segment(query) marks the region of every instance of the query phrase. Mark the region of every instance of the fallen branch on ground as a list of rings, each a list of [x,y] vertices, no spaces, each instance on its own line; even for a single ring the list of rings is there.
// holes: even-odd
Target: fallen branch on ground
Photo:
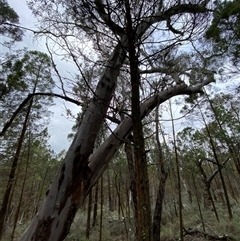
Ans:
[[[201,235],[205,237],[206,239],[211,240],[215,240],[232,241],[237,241],[234,238],[230,237],[227,235],[223,235],[219,236],[210,234],[203,231],[197,229],[189,228],[187,229],[183,228],[183,229],[185,233],[184,235],[186,236],[187,235]]]

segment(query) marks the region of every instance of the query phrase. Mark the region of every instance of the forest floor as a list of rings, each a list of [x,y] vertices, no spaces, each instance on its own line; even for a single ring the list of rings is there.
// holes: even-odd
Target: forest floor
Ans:
[[[187,241],[204,241],[209,240],[204,238],[205,237],[202,237],[198,236],[200,237],[194,236],[190,236],[188,235],[184,237],[184,240]]]
[[[202,237],[187,236],[185,236],[184,239],[184,241],[206,241],[208,240]],[[175,240],[165,240],[168,241],[177,241]]]
[[[184,241],[202,241],[217,240],[215,239],[211,239],[205,238],[201,235],[187,235],[185,236],[184,237]],[[166,241],[176,241],[176,239],[166,239],[168,240],[163,240]],[[228,239],[224,239],[222,240],[226,240]]]

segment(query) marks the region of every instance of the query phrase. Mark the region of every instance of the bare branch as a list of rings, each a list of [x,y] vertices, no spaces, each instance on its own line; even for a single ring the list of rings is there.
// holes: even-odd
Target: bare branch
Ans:
[[[51,93],[32,93],[34,94],[29,94],[26,99],[24,99],[17,109],[15,111],[9,121],[6,122],[1,132],[0,131],[0,136],[3,136],[11,125],[14,120],[19,113],[28,102],[35,96],[44,96],[55,97],[63,99],[66,101],[73,103],[79,106],[80,106],[84,105],[80,102],[69,97],[60,95],[59,94]]]
[[[53,59],[53,56],[51,52],[47,43],[46,42],[46,46],[48,51],[50,55],[50,60],[51,58],[52,65],[61,83],[61,88],[63,92],[64,96],[67,96],[64,88],[64,84],[61,76]]]
[[[207,180],[210,184],[211,182],[214,178],[225,165],[228,161],[229,159],[229,157],[227,158],[226,159],[222,164],[218,165],[218,167],[208,179],[209,180]],[[216,164],[215,162],[214,164]]]
[[[201,231],[197,229],[193,229],[191,228],[187,229],[183,228],[185,232],[185,235],[197,235],[201,234],[199,235],[206,237],[204,238],[209,238],[211,240],[215,240],[230,241],[230,240],[234,241],[235,239],[226,235],[219,236],[210,234],[203,231]]]
[[[168,21],[168,19],[172,16],[177,15],[183,13],[190,13],[194,14],[201,13],[205,13],[209,12],[209,9],[206,8],[206,4],[201,4],[203,5],[197,4],[188,3],[186,4],[179,4],[171,7],[165,11],[164,12],[160,11],[153,16],[149,18],[149,24],[153,24],[164,20]]]

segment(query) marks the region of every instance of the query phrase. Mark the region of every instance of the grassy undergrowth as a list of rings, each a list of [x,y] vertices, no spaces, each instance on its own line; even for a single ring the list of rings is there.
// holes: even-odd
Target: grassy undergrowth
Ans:
[[[197,206],[195,204],[185,205],[183,210],[184,228],[189,229],[189,228],[196,229],[203,231],[203,222],[204,224],[205,232],[212,235],[227,235],[233,238],[237,241],[239,241],[240,233],[240,205],[237,203],[232,207],[233,219],[229,221],[227,210],[220,204],[215,203],[219,217],[219,223],[217,220],[213,211],[209,208],[202,208],[203,220],[201,220]],[[134,221],[132,217],[122,217],[116,212],[110,212],[104,207],[102,227],[102,241],[121,241],[125,240],[132,241],[134,240]],[[166,207],[163,212],[161,241],[169,241],[178,240],[179,236],[179,218],[177,217],[175,212],[169,212]],[[77,213],[69,234],[65,241],[86,241],[86,228],[87,216],[85,211],[81,210]],[[99,216],[95,227],[91,228],[90,241],[100,241],[100,223]],[[21,234],[27,228],[27,223],[22,223],[17,226],[14,240],[18,240]],[[11,226],[7,226],[3,240],[4,241],[11,241]],[[188,240],[195,240],[193,236],[192,239],[185,239]],[[206,239],[197,239],[201,241]]]

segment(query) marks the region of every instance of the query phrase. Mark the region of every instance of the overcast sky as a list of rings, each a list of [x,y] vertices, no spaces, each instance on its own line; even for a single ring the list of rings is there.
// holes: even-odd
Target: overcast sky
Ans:
[[[50,144],[53,150],[57,153],[64,149],[66,150],[70,147],[70,143],[67,139],[67,135],[71,132],[71,129],[74,123],[72,120],[68,120],[65,116],[65,108],[62,100],[55,99],[55,105],[49,109],[53,112],[53,114],[49,128],[49,133],[51,137],[50,140]],[[9,4],[17,13],[19,17],[21,26],[26,27],[32,29],[36,23],[36,21],[33,16],[31,12],[28,8],[25,0],[7,0]],[[44,39],[38,41],[33,39],[33,34],[29,32],[25,32],[25,36],[22,42],[17,44],[15,48],[20,49],[26,46],[30,50],[36,50],[48,53],[47,52]],[[63,74],[69,72],[69,66],[57,59],[57,65]],[[65,103],[68,108],[75,114],[79,111],[79,107],[75,105],[69,103]]]

